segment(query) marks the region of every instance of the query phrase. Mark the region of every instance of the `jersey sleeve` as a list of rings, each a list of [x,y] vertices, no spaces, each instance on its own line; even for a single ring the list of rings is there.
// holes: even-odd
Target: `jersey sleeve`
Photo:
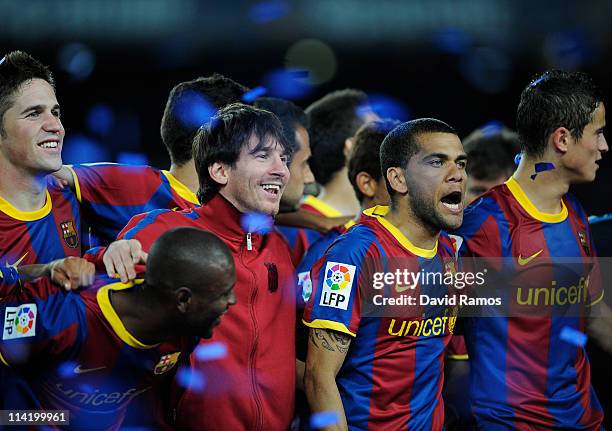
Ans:
[[[84,304],[79,294],[74,292],[66,292],[55,287],[48,279],[44,278],[32,283],[26,283],[18,292],[3,298],[0,302],[0,316],[3,320],[2,337],[0,344],[0,362],[5,366],[16,367],[60,361],[70,357],[78,351],[84,340],[86,321]]]
[[[144,251],[148,252],[152,244],[158,237],[169,229],[176,227],[169,219],[168,215],[173,213],[173,211],[160,209],[137,215],[131,219],[118,235],[116,239],[135,239],[140,242]]]
[[[367,267],[366,256],[370,244],[359,240],[359,231],[353,231],[352,233],[339,237],[314,266],[310,272],[312,287],[312,293],[309,298],[304,312],[303,323],[312,328],[330,329],[356,336],[361,317],[362,288],[362,284],[371,279],[368,275],[370,271]]]
[[[83,215],[102,244],[107,244],[114,239],[119,231],[125,226],[132,216],[158,207],[150,208],[150,202],[161,187],[163,182],[159,171],[149,166],[133,166],[109,163],[81,164],[70,166],[75,184],[75,192],[82,208]]]

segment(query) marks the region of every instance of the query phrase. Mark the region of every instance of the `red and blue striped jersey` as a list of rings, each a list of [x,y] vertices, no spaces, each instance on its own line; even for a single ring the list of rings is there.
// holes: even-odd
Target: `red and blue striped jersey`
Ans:
[[[418,299],[422,295],[441,298],[450,293],[450,288],[440,282],[418,283],[412,291],[400,282],[387,284],[380,290],[374,285],[375,273],[394,273],[400,271],[444,273],[450,267],[455,268],[454,252],[449,237],[442,233],[435,247],[429,250],[416,247],[394,226],[385,217],[388,207],[374,207],[368,211],[370,216],[339,237],[314,266],[311,272],[313,290],[305,309],[303,323],[312,328],[325,328],[349,334],[353,337],[349,350],[336,378],[349,428],[357,430],[379,429],[392,430],[442,430],[444,420],[444,408],[442,396],[444,352],[456,322],[457,307],[417,303],[413,306],[399,307],[400,313],[394,317],[381,312],[367,313],[368,303],[380,291],[386,297],[400,298],[408,293]]]
[[[295,266],[301,261],[306,252],[312,244],[324,236],[320,232],[311,229],[285,226],[276,226],[277,230],[284,236],[288,243],[291,253],[292,260]],[[312,195],[308,195],[300,205],[300,209],[304,210],[313,214],[330,218],[335,217],[341,217],[342,215],[339,211]]]
[[[0,196],[0,266],[6,267],[39,263],[47,263],[53,260],[71,256],[81,256],[81,226],[79,206],[76,198],[70,190],[62,190],[50,185],[47,190],[45,204],[41,209],[31,212],[24,212],[17,209]],[[0,280],[0,298],[13,288]]]
[[[461,254],[490,259],[503,273],[508,286],[502,288],[509,297],[508,307],[525,307],[520,310],[533,310],[533,316],[509,312],[489,317],[470,317],[462,321],[471,364],[471,384],[472,408],[480,429],[600,429],[603,418],[602,409],[590,383],[590,367],[583,344],[571,341],[575,336],[582,337],[585,330],[585,309],[604,297],[597,275],[593,273],[589,282],[587,265],[578,265],[582,269],[567,271],[566,257],[580,263],[595,254],[586,214],[576,199],[569,195],[563,196],[561,213],[555,214],[541,213],[527,197],[516,180],[512,179],[492,189],[465,210],[463,226],[455,233],[462,237]]]
[[[172,406],[179,395],[171,392],[171,383],[180,365],[189,366],[189,355],[198,342],[197,337],[176,337],[157,345],[146,345],[129,333],[113,308],[111,300],[113,292],[128,289],[137,289],[142,280],[127,284],[118,283],[106,284],[106,280],[97,280],[97,287],[80,292],[66,292],[52,285],[46,278],[33,284],[27,283],[20,292],[4,298],[0,305],[0,314],[3,318],[3,335],[0,344],[0,366],[7,367],[25,379],[28,392],[14,391],[12,385],[3,383],[3,390],[11,409],[22,407],[51,410],[69,410],[71,429],[94,430],[118,429],[125,418],[129,416],[130,424],[153,426],[157,429],[170,429],[173,422]]]
[[[89,246],[107,245],[116,239],[117,235],[134,215],[157,209],[189,209],[199,206],[196,195],[180,182],[169,171],[161,171],[149,166],[137,166],[108,163],[72,165],[72,169],[76,194],[82,208],[83,216],[91,227],[92,235]]]

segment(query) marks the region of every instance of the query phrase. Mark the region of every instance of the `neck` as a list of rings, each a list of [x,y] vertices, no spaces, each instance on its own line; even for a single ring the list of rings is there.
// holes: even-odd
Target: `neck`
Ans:
[[[152,345],[160,343],[169,338],[171,334],[167,331],[168,325],[163,323],[167,320],[159,304],[151,298],[151,295],[147,295],[146,289],[146,285],[142,284],[137,288],[118,291],[111,291],[111,300],[112,306],[128,332],[143,344]],[[151,318],[155,316],[158,318]]]
[[[529,199],[538,210],[544,213],[554,214],[558,213],[562,210],[561,201],[563,196],[568,192],[570,184],[564,176],[562,170],[557,166],[552,170],[541,172],[533,179],[530,178],[535,172],[535,165],[538,163],[547,162],[543,159],[534,159],[524,156],[513,177]]]
[[[413,244],[417,247],[430,250],[434,248],[438,239],[441,230],[435,228],[422,222],[404,202],[399,202],[396,206],[392,206],[389,213],[384,217],[393,225]]]
[[[199,182],[196,169],[195,168],[195,163],[193,159],[180,166],[173,163],[171,165],[169,171],[175,178],[187,187],[194,193],[197,193],[199,186]]]
[[[45,204],[46,194],[46,176],[37,177],[28,172],[20,170],[10,163],[4,163],[0,162],[0,171],[3,175],[0,179],[0,195],[19,211],[28,212],[35,211],[42,208]]]
[[[359,213],[360,206],[348,177],[348,169],[344,166],[340,171],[336,172],[332,178],[323,188],[321,193],[318,198],[327,204],[340,211],[343,216],[351,216]]]

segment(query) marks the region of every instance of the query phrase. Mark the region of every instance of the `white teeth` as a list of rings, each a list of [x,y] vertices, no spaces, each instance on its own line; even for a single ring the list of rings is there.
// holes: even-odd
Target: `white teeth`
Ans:
[[[41,146],[44,148],[50,149],[54,149],[57,148],[58,145],[57,142],[44,142]]]
[[[460,206],[459,204],[454,204],[443,202],[442,202],[445,206],[454,211],[455,211],[459,210]]]
[[[268,190],[273,191],[276,193],[279,193],[280,191],[280,187],[279,185],[271,184],[263,184],[262,187],[264,190]]]

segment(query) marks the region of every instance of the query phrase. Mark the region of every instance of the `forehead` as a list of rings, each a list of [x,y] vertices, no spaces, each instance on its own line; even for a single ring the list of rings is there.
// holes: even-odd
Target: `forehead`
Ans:
[[[29,106],[42,105],[53,105],[57,104],[57,101],[54,89],[47,81],[37,78],[22,83],[12,97],[12,108],[20,110]]]
[[[596,127],[594,128],[599,128],[604,126],[606,122],[605,117],[605,106],[603,102],[600,102],[597,107],[593,113],[592,118],[590,124],[591,124]]]
[[[310,152],[309,135],[307,130],[302,126],[298,125],[295,130],[296,140],[299,146],[299,150],[297,151],[306,151]]]
[[[442,153],[447,154],[450,156],[462,154],[464,153],[463,145],[457,135],[450,133],[444,133],[437,132],[433,133],[423,133],[418,136],[417,139],[420,148],[418,154],[422,156],[425,156],[432,153]]]
[[[246,144],[241,147],[240,157],[247,155],[260,151],[276,151],[282,154],[285,154],[285,149],[278,140],[270,135],[265,135],[262,140],[254,133],[252,133],[249,138]]]

